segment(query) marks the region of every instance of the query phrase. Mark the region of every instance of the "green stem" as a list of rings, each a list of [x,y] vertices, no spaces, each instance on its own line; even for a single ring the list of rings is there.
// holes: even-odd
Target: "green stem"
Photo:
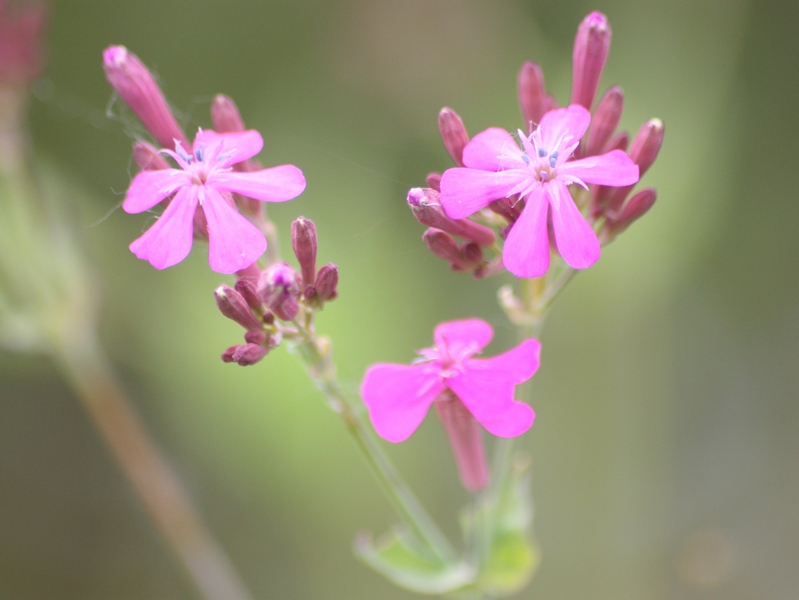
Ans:
[[[84,407],[161,534],[181,561],[193,582],[206,600],[251,600],[251,596],[225,554],[203,522],[177,477],[161,454],[132,408],[99,344],[90,334],[79,340],[77,336],[56,340],[53,355],[62,373],[82,402]]]
[[[394,506],[398,513],[418,538],[436,558],[449,562],[456,560],[457,556],[450,543],[438,528],[394,467],[392,463],[380,446],[358,407],[340,387],[327,341],[316,337],[309,329],[300,328],[305,338],[296,346],[304,362],[309,375],[325,396],[332,408],[339,414],[372,470],[383,490]]]

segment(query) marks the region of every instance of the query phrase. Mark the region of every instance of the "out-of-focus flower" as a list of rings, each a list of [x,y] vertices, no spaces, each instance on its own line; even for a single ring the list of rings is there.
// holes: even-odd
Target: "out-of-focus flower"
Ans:
[[[474,358],[491,340],[494,332],[489,324],[479,319],[444,322],[437,326],[434,334],[435,346],[419,351],[420,358],[412,365],[382,363],[371,366],[366,373],[360,390],[377,433],[389,442],[403,442],[416,430],[431,406],[447,390],[451,391],[481,425],[492,434],[501,437],[515,437],[525,432],[533,424],[534,412],[530,406],[514,399],[515,386],[532,377],[539,365],[540,343],[534,339],[528,339],[509,351],[489,359]]]
[[[280,202],[296,198],[305,189],[305,180],[301,171],[293,165],[284,165],[253,172],[234,172],[230,166],[255,156],[262,149],[263,139],[257,131],[223,134],[200,130],[195,138],[191,155],[186,152],[178,141],[174,150],[161,150],[176,161],[181,168],[141,171],[132,181],[123,204],[125,212],[136,213],[146,211],[174,194],[161,217],[147,232],[130,245],[131,251],[160,270],[182,261],[191,250],[195,210],[201,209],[207,224],[209,243],[209,263],[213,270],[222,273],[232,273],[250,266],[267,249],[264,234],[237,211],[229,193],[236,193],[259,201]]]
[[[21,7],[12,7],[7,0],[0,0],[0,82],[28,85],[38,76],[44,63],[42,37],[47,15],[45,6],[41,4],[31,4]]]
[[[625,186],[638,182],[638,168],[625,152],[618,150],[578,160],[569,160],[590,124],[590,112],[578,104],[545,113],[538,128],[528,136],[519,131],[521,150],[508,132],[498,128],[491,128],[475,136],[466,147],[463,154],[464,168],[449,169],[443,174],[441,182],[441,202],[447,215],[454,219],[463,219],[501,198],[516,196],[525,203],[521,214],[508,233],[503,252],[503,261],[507,269],[519,277],[538,277],[547,272],[550,260],[548,222],[550,218],[557,248],[566,263],[577,269],[587,268],[598,260],[600,253],[599,241],[591,226],[582,215],[566,186],[574,184],[587,188],[588,183],[612,186]]]

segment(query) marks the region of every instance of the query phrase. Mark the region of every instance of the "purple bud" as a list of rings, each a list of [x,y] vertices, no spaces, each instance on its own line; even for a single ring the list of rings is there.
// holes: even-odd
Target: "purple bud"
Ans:
[[[658,119],[652,119],[641,127],[632,143],[628,153],[633,162],[639,166],[639,180],[653,164],[663,143],[664,131],[663,123]],[[633,186],[626,186],[613,189],[607,202],[608,211],[612,214],[619,212],[626,198]]]
[[[493,212],[501,216],[507,220],[509,224],[514,224],[521,214],[521,209],[522,205],[517,197],[515,196],[511,198],[502,198],[492,202],[488,207]],[[505,235],[501,235],[504,240]]]
[[[457,166],[463,167],[462,157],[464,148],[469,143],[469,137],[462,120],[457,113],[448,107],[441,108],[438,118],[438,124],[444,145],[450,155]]]
[[[450,263],[450,268],[455,271],[461,272],[470,270],[470,266],[465,263],[462,257],[459,245],[448,233],[434,228],[429,228],[423,235],[423,240],[432,253]]]
[[[256,286],[257,286],[256,280],[248,278],[240,278],[235,285],[235,290],[240,293],[251,309],[255,312],[261,312],[263,309],[263,305],[258,295]]]
[[[618,217],[614,219],[609,218],[605,225],[612,237],[614,237],[625,230],[630,225],[644,215],[654,204],[656,200],[656,191],[652,188],[647,188],[634,194],[624,206],[621,211]]]
[[[137,57],[123,46],[110,46],[103,53],[104,68],[108,82],[137,116],[159,144],[163,147],[174,149],[176,139],[185,147],[190,149],[191,145],[172,114],[162,93],[149,71]]]
[[[246,128],[241,117],[238,109],[233,100],[226,96],[220,94],[215,97],[211,107],[211,117],[215,132],[221,133],[235,133],[244,132]]]
[[[334,300],[338,296],[337,287],[339,278],[337,265],[333,263],[328,263],[319,270],[314,286],[315,288],[317,297],[323,302]]]
[[[539,65],[531,61],[525,61],[519,73],[517,83],[518,97],[522,115],[526,128],[525,133],[529,133],[534,130],[547,110],[549,102],[545,90],[543,73]]]
[[[250,366],[260,361],[268,353],[268,349],[260,345],[250,343],[233,346],[227,349],[221,356],[222,361],[228,363],[235,362],[241,366]]]
[[[440,173],[429,173],[426,177],[426,183],[427,187],[435,190],[440,192],[440,184],[442,176]]]
[[[413,188],[408,192],[407,201],[414,215],[420,223],[426,226],[442,230],[459,237],[485,247],[493,245],[497,239],[494,232],[489,228],[466,219],[458,220],[453,220],[446,215],[440,202],[440,193],[433,189]]]
[[[596,11],[589,14],[582,22],[578,28],[573,53],[573,74],[571,100],[571,104],[580,104],[590,111],[593,103],[601,76],[609,51],[611,39],[611,29],[605,15]]]
[[[214,292],[215,299],[220,312],[225,316],[235,321],[247,330],[262,330],[262,322],[254,315],[244,297],[237,291],[224,284],[218,287]]]
[[[605,146],[618,126],[622,115],[624,98],[621,88],[614,86],[605,93],[599,102],[591,122],[587,145],[585,151],[585,156],[601,155]]]
[[[171,166],[152,144],[142,141],[134,142],[132,154],[133,159],[136,164],[142,171],[147,170],[161,170],[171,168]]]
[[[461,253],[464,261],[470,265],[476,266],[484,262],[482,248],[474,242],[469,242],[462,245],[461,249]]]
[[[278,317],[283,320],[290,321],[297,315],[299,308],[297,300],[299,293],[299,287],[297,273],[291,266],[284,262],[280,262],[272,265],[262,273],[257,286],[258,294],[263,303]]]
[[[301,268],[302,282],[307,285],[313,283],[316,277],[317,237],[316,229],[313,221],[300,215],[291,225],[291,234],[292,248]]]

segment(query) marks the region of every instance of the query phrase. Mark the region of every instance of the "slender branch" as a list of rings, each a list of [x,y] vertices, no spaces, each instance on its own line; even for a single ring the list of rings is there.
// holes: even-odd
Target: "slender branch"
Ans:
[[[77,342],[73,339],[55,344],[54,357],[63,374],[76,393],[137,495],[144,505],[157,528],[180,559],[194,583],[207,600],[251,600],[251,596],[223,551],[204,524],[178,479],[149,436],[131,406],[100,346],[93,337],[86,337]]]

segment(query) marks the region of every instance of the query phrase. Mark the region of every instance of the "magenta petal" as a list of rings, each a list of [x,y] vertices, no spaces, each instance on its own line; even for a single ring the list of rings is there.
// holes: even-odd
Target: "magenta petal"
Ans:
[[[515,385],[508,379],[502,370],[475,369],[467,368],[461,373],[447,380],[448,387],[455,393],[474,416],[489,433],[502,437],[514,437],[522,434],[532,425],[534,414],[529,406],[514,400]]]
[[[538,130],[540,134],[543,148],[550,151],[559,145],[560,137],[568,135],[572,140],[570,144],[578,142],[584,135],[590,123],[590,112],[580,105],[574,104],[568,107],[556,109],[548,112],[543,116]]]
[[[506,378],[515,385],[523,382],[531,378],[539,368],[541,345],[539,341],[531,338],[524,341],[510,350],[500,355],[485,359],[472,359],[466,362],[467,369],[474,371],[486,370],[496,373],[503,373]]]
[[[510,133],[500,128],[489,128],[475,136],[466,146],[463,153],[463,164],[469,168],[490,171],[497,171],[507,166],[508,161],[498,157],[508,155],[522,155],[519,147]]]
[[[159,219],[139,238],[130,244],[129,248],[138,258],[149,261],[154,268],[163,269],[174,265],[182,261],[190,252],[193,236],[193,222],[195,209],[197,205],[197,195],[191,187],[181,189],[167,207]]]
[[[212,188],[205,187],[202,207],[207,221],[209,242],[209,263],[212,270],[220,273],[229,274],[246,268],[256,261],[266,249],[266,241],[263,234],[251,223],[226,202],[219,193]]]
[[[438,325],[435,330],[434,335],[435,344],[438,348],[458,346],[463,347],[470,346],[474,348],[474,353],[482,350],[491,340],[493,336],[493,328],[486,322],[479,319],[468,319],[464,320],[445,322]]]
[[[216,173],[209,183],[218,190],[237,193],[256,200],[272,202],[281,202],[293,199],[304,191],[306,183],[302,171],[293,165],[283,165],[252,172],[236,172],[230,171]]]
[[[146,170],[137,174],[132,181],[128,189],[122,206],[125,211],[132,214],[138,213],[148,210],[172,194],[180,187],[188,183],[188,178],[183,170],[173,169],[166,169],[162,170]]]
[[[221,156],[230,153],[229,159],[220,161],[222,165],[227,166],[245,161],[259,153],[263,147],[263,139],[260,133],[254,130],[232,133],[220,133],[210,130],[200,130],[195,138],[193,146],[195,150],[201,145],[209,147],[222,143]]]
[[[526,205],[519,218],[513,226],[507,237],[503,250],[503,263],[510,272],[518,277],[539,277],[545,274],[549,266],[550,256],[547,226],[548,202],[542,185],[531,192],[527,198]]]
[[[493,201],[505,197],[513,187],[528,177],[526,171],[520,170],[515,170],[496,172],[465,168],[453,168],[445,171],[442,177],[440,186],[441,190],[440,199],[445,212],[451,219],[460,219],[465,218],[485,207]]]
[[[429,364],[407,366],[396,364],[381,363],[371,366],[367,371],[361,386],[361,394],[367,407],[373,425],[379,436],[390,442],[396,443],[404,441],[418,428],[436,397],[445,389],[437,374],[431,372]]]
[[[558,182],[553,182],[548,191],[553,195],[551,203],[552,207],[552,221],[556,244],[559,252],[567,264],[576,269],[583,269],[593,265],[600,257],[600,244],[594,231],[577,208],[565,184]]]
[[[594,156],[564,163],[558,167],[558,174],[574,176],[587,183],[612,186],[623,186],[635,184],[639,178],[639,168],[623,150],[614,150],[603,155]]]

